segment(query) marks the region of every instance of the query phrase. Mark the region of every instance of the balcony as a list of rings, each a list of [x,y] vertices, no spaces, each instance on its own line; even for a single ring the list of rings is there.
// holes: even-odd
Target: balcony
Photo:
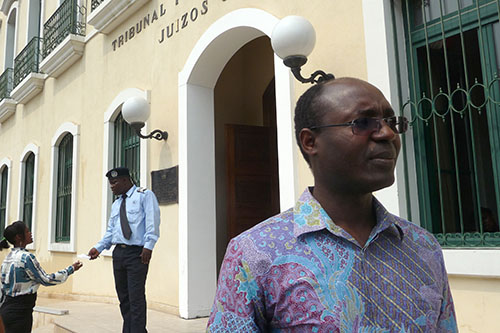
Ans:
[[[10,96],[10,92],[12,91],[13,87],[13,69],[8,67],[0,77],[0,100],[11,97]]]
[[[44,40],[42,52],[43,61],[40,65],[41,70],[48,75],[53,77],[57,77],[79,59],[83,54],[85,43],[85,32],[86,8],[83,6],[79,6],[77,0],[65,0],[48,20],[44,25]]]
[[[8,118],[15,112],[17,103],[13,100],[9,98],[13,87],[13,69],[8,67],[0,77],[0,123],[2,123]]]
[[[91,0],[91,12],[88,17],[88,24],[93,26],[98,31],[107,34],[116,28],[120,24],[135,12],[146,3],[151,0]]]
[[[34,37],[19,54],[14,61],[14,88],[11,93],[11,97],[19,103],[24,104],[40,92],[42,91],[45,75],[40,73],[39,66],[40,59],[41,57],[40,46],[42,39],[39,37]]]

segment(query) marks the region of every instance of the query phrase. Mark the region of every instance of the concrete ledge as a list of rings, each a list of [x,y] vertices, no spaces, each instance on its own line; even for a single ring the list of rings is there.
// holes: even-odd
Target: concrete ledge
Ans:
[[[81,36],[70,34],[40,63],[40,67],[41,71],[52,77],[56,78],[72,65],[79,59],[82,57],[85,46],[85,38]]]
[[[47,307],[39,306],[35,306],[35,307],[33,310],[37,312],[55,315],[65,315],[69,314],[69,310],[64,309],[60,309]]]
[[[444,249],[443,251],[444,259],[448,275],[467,276],[471,277],[494,278],[500,278],[500,249],[482,249],[472,248],[470,249]]]
[[[39,297],[43,297],[49,299],[54,299],[71,301],[88,302],[93,302],[97,303],[119,305],[118,297],[114,296],[109,296],[87,295],[65,294],[56,293],[40,291],[38,293]],[[171,314],[177,316],[179,315],[179,308],[176,306],[168,304],[152,301],[147,301],[147,308],[153,310],[161,312],[167,314]],[[148,299],[149,295],[146,295],[147,300]]]
[[[14,100],[9,98],[4,98],[0,103],[0,123],[2,123],[15,113],[17,104],[17,101]]]
[[[151,0],[107,0],[104,1],[88,15],[87,23],[92,26],[97,30],[105,34],[109,33],[146,3]]]
[[[11,92],[11,98],[15,100],[20,104],[24,104],[26,103],[43,90],[44,82],[47,75],[39,73],[30,73],[27,77],[22,80]]]

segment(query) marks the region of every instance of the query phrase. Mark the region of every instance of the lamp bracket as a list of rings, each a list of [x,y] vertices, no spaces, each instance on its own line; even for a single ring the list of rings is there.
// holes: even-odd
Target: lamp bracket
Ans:
[[[302,67],[307,61],[307,57],[303,56],[288,56],[283,60],[285,65],[291,68],[291,70],[297,80],[303,83],[310,83],[312,84],[330,80],[335,79],[335,76],[332,74],[328,74],[321,70],[316,71],[307,79],[302,76],[300,72]]]
[[[154,130],[148,135],[144,135],[141,133],[141,129],[145,126],[145,123],[140,122],[130,123],[131,126],[139,137],[145,139],[152,139],[152,138],[162,141],[160,140],[164,140],[166,141],[168,137],[168,135],[167,131],[163,131],[158,129]]]

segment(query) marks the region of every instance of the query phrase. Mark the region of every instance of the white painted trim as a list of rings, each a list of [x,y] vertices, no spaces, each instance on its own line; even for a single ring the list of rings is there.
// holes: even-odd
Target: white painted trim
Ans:
[[[141,97],[150,102],[150,90],[142,90],[135,88],[129,88],[120,92],[112,101],[104,114],[103,157],[102,182],[102,200],[101,223],[101,236],[103,236],[106,230],[110,212],[111,202],[113,197],[109,187],[107,179],[105,176],[106,172],[112,167],[114,151],[113,136],[114,138],[114,122],[120,111],[123,103],[128,99],[132,97]],[[149,168],[148,159],[148,140],[140,140],[140,181],[143,186],[149,186],[148,179],[148,172]],[[110,255],[111,251],[104,251],[102,255]],[[148,131],[147,123],[143,131]]]
[[[401,15],[401,4],[399,0],[394,1],[396,16],[396,24],[400,33],[394,37],[390,0],[362,0],[364,25],[366,56],[368,81],[379,88],[390,102],[396,112],[401,108],[398,95],[398,80],[396,66],[396,56],[400,63],[400,82],[407,82],[405,47],[404,37],[403,33],[404,29]],[[410,198],[406,197],[406,189],[403,160],[401,152],[396,168],[396,181],[391,187],[376,192],[375,195],[390,212],[408,219],[407,202],[411,203],[412,222],[419,224],[418,197],[416,182],[416,173],[414,167],[415,163],[412,133],[411,127],[406,134],[406,147],[407,151]],[[397,56],[394,44],[394,38],[398,38],[399,52]],[[403,100],[407,95],[403,87]]]
[[[25,162],[27,158],[29,153],[33,153],[35,158],[34,165],[34,173],[33,198],[33,202],[31,227],[31,231],[33,236],[33,243],[27,246],[28,249],[36,249],[36,223],[37,199],[38,177],[39,149],[37,145],[30,143],[24,149],[22,153],[20,158],[19,173],[19,184],[18,191],[19,195],[18,206],[18,214],[17,220],[24,220],[23,211],[24,186],[25,184]]]
[[[6,200],[5,223],[5,227],[7,227],[10,223],[9,215],[10,197],[9,193],[10,193],[11,178],[12,170],[12,161],[8,158],[3,158],[0,162],[0,173],[3,172],[3,171],[5,167],[8,169],[6,194],[7,196]],[[3,236],[3,230],[0,230],[0,231]],[[0,187],[1,185],[1,177],[0,179]]]
[[[79,125],[69,122],[65,122],[57,130],[51,141],[51,164],[49,202],[49,226],[48,245],[49,251],[72,252],[76,252],[76,225],[77,207],[78,191],[79,159],[79,150],[80,130]],[[70,243],[55,243],[55,236],[56,201],[58,148],[61,140],[66,133],[73,135],[73,151],[72,174],[72,187],[70,233]]]
[[[500,278],[500,249],[444,249],[443,252],[444,259],[448,275],[453,276],[455,275],[460,276],[490,278]]]
[[[4,40],[5,41],[4,48],[4,72],[7,67],[6,60],[6,56],[8,47],[7,46],[7,42],[9,19],[12,14],[12,11],[16,10],[15,15],[14,37],[13,54],[13,60],[12,67],[10,68],[14,68],[14,60],[17,54],[17,41],[19,17],[18,3],[16,0],[11,6],[8,13],[6,21],[5,37]]]
[[[270,36],[275,25],[280,19],[262,10],[253,8],[243,8],[227,14],[212,24],[200,38],[192,50],[178,79],[179,127],[179,311],[182,318],[191,318],[208,315],[212,305],[216,287],[216,223],[214,117],[213,90],[219,76],[226,64],[238,49],[251,40],[264,35]],[[293,206],[298,193],[296,187],[296,162],[292,119],[293,115],[293,86],[290,73],[279,58],[275,57],[276,92],[280,199],[281,211]]]

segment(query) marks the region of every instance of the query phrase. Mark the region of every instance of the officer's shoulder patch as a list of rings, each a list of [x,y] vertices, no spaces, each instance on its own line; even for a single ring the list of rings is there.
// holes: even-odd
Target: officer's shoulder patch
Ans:
[[[145,187],[140,187],[136,190],[138,191],[136,192],[143,193],[148,189]]]

